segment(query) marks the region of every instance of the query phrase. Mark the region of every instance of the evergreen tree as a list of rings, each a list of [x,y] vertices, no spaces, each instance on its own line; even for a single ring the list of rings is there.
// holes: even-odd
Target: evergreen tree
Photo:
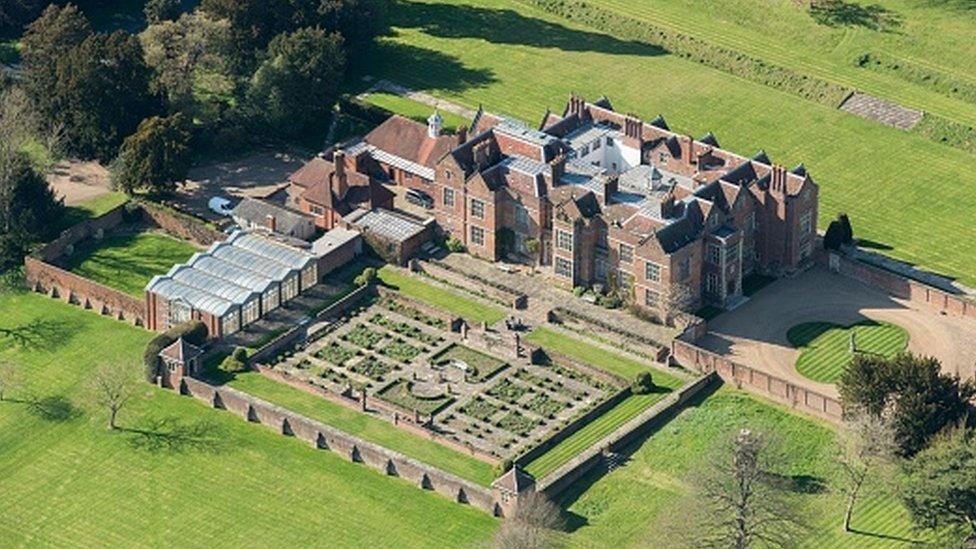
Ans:
[[[40,17],[28,26],[22,41],[22,69],[24,89],[34,102],[45,125],[49,127],[54,125],[56,106],[53,93],[58,82],[58,63],[70,51],[84,42],[92,33],[91,27],[83,14],[72,4],[61,6],[53,4],[46,8]]]
[[[5,146],[0,146],[0,268],[20,261],[31,245],[52,236],[63,213],[63,204],[56,197],[43,175],[35,171],[26,155]]]
[[[113,168],[113,181],[118,188],[129,194],[137,190],[145,188],[154,193],[162,193],[173,189],[178,181],[184,180],[190,166],[191,154],[189,144],[191,137],[188,122],[183,115],[178,114],[168,117],[152,117],[143,121],[134,134],[126,138],[120,150],[119,156]]]

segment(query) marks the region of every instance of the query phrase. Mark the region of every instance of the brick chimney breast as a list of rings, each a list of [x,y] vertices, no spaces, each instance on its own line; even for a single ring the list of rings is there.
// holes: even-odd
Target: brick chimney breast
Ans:
[[[276,217],[272,214],[267,214],[265,220],[266,228],[272,232],[276,232]]]
[[[344,151],[336,150],[333,155],[334,171],[332,185],[332,189],[337,197],[341,200],[345,195],[348,188],[345,161],[345,155]]]

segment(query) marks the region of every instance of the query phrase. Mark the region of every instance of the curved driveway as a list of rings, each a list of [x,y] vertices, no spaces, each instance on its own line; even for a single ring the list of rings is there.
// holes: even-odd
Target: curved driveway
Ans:
[[[745,304],[734,311],[723,314],[709,323],[709,333],[696,343],[709,350],[728,356],[733,360],[829,395],[837,395],[836,386],[812,381],[797,373],[794,366],[799,352],[788,343],[786,333],[791,327],[804,322],[823,321],[846,325],[869,319],[897,324],[906,330],[910,336],[909,351],[938,358],[946,371],[959,373],[963,377],[973,377],[976,366],[976,320],[946,316],[931,308],[894,298],[876,288],[820,268],[816,268],[794,277],[778,280],[755,295]]]

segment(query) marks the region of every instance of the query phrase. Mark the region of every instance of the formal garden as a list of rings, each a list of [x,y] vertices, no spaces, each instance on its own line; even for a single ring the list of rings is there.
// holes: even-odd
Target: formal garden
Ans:
[[[298,348],[280,353],[270,370],[332,396],[333,401],[365,402],[366,409],[394,422],[407,421],[426,427],[441,439],[468,449],[493,460],[511,459],[542,441],[579,416],[622,389],[617,386],[561,364],[532,365],[527,357],[516,357],[510,343],[492,349],[484,348],[485,342],[466,341],[460,333],[451,331],[445,318],[452,314],[429,303],[422,307],[395,294],[369,299]],[[406,287],[423,288],[427,284],[411,277]],[[441,290],[430,286],[418,295],[428,295]],[[476,310],[471,304],[461,304],[464,313]],[[433,303],[445,303],[445,297],[438,296]]]

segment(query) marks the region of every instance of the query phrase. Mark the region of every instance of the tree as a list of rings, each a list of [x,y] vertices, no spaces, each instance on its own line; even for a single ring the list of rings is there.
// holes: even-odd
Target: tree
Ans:
[[[771,465],[776,461],[763,437],[747,429],[743,429],[735,436],[730,444],[712,458],[710,466],[697,481],[699,494],[707,507],[706,521],[696,543],[701,546],[742,549],[759,545],[766,547],[783,547],[795,544],[795,536],[800,526],[799,515],[793,502],[784,497],[782,490],[773,480],[777,478]]]
[[[565,527],[560,508],[554,504],[543,494],[539,492],[531,491],[520,495],[514,516],[509,518],[505,521],[493,540],[492,546],[497,549],[541,549],[554,547],[553,533]]]
[[[19,31],[23,25],[35,19],[44,7],[51,0],[4,0],[0,5],[0,30],[9,31]]]
[[[22,370],[20,364],[9,360],[4,360],[0,359],[0,401],[3,401],[9,394],[22,388],[24,384],[24,379]]]
[[[686,284],[674,283],[669,288],[668,292],[662,296],[659,302],[659,307],[662,320],[668,325],[674,325],[674,323],[680,315],[689,311],[694,303],[694,296],[691,290]]]
[[[55,194],[43,176],[34,169],[26,155],[0,142],[0,267],[19,261],[32,244],[43,240],[52,234],[63,212],[63,202],[55,198]]]
[[[841,228],[842,244],[849,245],[853,243],[853,230],[848,215],[845,213],[839,213],[837,220]]]
[[[838,460],[844,473],[844,482],[841,490],[847,497],[843,526],[844,531],[849,531],[855,505],[867,485],[874,475],[880,473],[893,462],[897,448],[895,441],[895,433],[890,421],[886,417],[862,413],[848,419],[841,440],[841,452]]]
[[[929,448],[919,453],[906,467],[907,476],[903,492],[904,501],[914,523],[920,527],[929,529],[952,528],[960,530],[968,543],[976,542],[976,439],[971,431],[960,429],[937,438]]]
[[[219,366],[219,369],[227,373],[233,373],[240,372],[246,369],[246,365],[248,356],[247,350],[241,347],[236,347],[234,351],[223,360]]]
[[[189,123],[181,113],[168,117],[154,117],[144,120],[133,135],[127,137],[124,141],[113,169],[113,181],[116,187],[130,194],[139,189],[147,188],[154,193],[161,193],[174,189],[177,182],[184,180],[190,167],[191,160]]]
[[[144,12],[147,22],[151,25],[166,21],[172,21],[178,18],[181,12],[181,0],[147,0],[144,7]]]
[[[106,409],[109,414],[108,427],[113,430],[117,428],[116,422],[118,413],[136,396],[137,388],[137,382],[132,370],[122,362],[111,364],[105,364],[97,368],[90,379],[90,395],[93,403]]]
[[[338,92],[345,68],[345,55],[343,51],[342,38],[338,33],[328,34],[320,29],[302,29],[293,33],[279,35],[269,45],[267,58],[261,65],[252,79],[247,98],[252,109],[262,114],[265,121],[280,136],[299,136],[314,128],[323,124],[338,96]]]
[[[54,103],[58,110],[55,118],[64,123],[65,133],[72,152],[86,158],[96,158],[105,162],[114,158],[123,139],[135,131],[140,122],[155,112],[158,105],[149,90],[150,72],[144,61],[142,47],[137,39],[121,31],[109,35],[93,34],[80,45],[64,53],[57,66],[57,82],[53,89]]]
[[[976,393],[976,385],[970,379],[962,383],[958,375],[942,374],[939,360],[906,354],[888,360],[881,357],[858,354],[841,377],[839,388],[845,415],[850,416],[860,413],[879,415],[890,412],[900,457],[911,457],[926,446],[933,436],[948,426],[954,425],[968,413],[970,400]]]
[[[537,239],[531,238],[526,240],[525,245],[528,252],[532,260],[532,264],[533,272],[540,261],[541,247],[541,242]]]
[[[648,394],[654,389],[654,385],[651,374],[648,372],[642,372],[635,378],[631,385],[631,390],[633,394]]]
[[[825,234],[823,241],[824,248],[828,250],[839,250],[844,242],[843,228],[837,220],[831,221]]]
[[[253,69],[257,53],[267,47],[274,37],[285,30],[291,11],[288,0],[203,0],[199,9],[215,18],[226,20],[229,25],[229,35],[232,46],[231,68],[238,76],[250,73]]]
[[[139,37],[144,49],[146,63],[153,70],[152,89],[167,98],[171,109],[187,112],[196,112],[198,103],[194,90],[202,76],[206,76],[209,87],[227,93],[233,91],[233,84],[230,78],[223,76],[227,70],[230,47],[229,24],[226,20],[216,19],[198,10],[181,16],[175,21],[163,21],[148,27]]]
[[[377,270],[373,267],[367,267],[360,274],[356,276],[354,280],[354,284],[358,286],[365,286],[373,282],[377,277]]]
[[[50,126],[56,123],[56,105],[53,93],[58,82],[58,65],[67,52],[82,44],[93,33],[88,21],[75,5],[69,4],[62,6],[51,4],[43,12],[40,17],[28,26],[21,42],[23,84],[26,91],[34,102],[45,124]]]

